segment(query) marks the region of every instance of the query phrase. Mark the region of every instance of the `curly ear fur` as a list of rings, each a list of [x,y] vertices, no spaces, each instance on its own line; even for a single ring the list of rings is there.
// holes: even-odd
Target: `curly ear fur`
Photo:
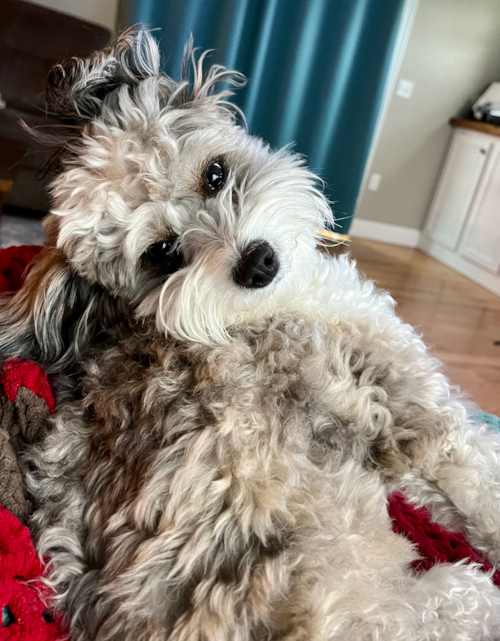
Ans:
[[[72,58],[63,63],[55,65],[51,70],[48,79],[45,96],[49,110],[63,117],[73,117],[84,120],[91,120],[99,116],[107,96],[122,86],[136,87],[143,79],[160,75],[160,56],[157,43],[147,32],[131,27],[122,33],[105,49],[87,58]]]
[[[90,283],[73,270],[62,252],[56,248],[54,241],[54,228],[58,224],[54,216],[48,216],[44,226],[49,232],[49,241],[32,263],[24,284],[18,292],[0,298],[0,363],[13,356],[23,359],[33,360],[45,366],[51,372],[60,371],[74,365],[78,360],[83,350],[98,332],[115,323],[118,317],[124,313],[124,303],[116,300],[98,285]]]

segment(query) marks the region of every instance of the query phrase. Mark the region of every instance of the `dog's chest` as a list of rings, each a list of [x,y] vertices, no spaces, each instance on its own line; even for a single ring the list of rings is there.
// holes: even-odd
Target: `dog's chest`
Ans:
[[[315,433],[323,440],[325,425],[333,425],[317,401],[317,392],[307,379],[319,362],[314,356],[312,329],[304,323],[288,321],[274,324],[265,332],[237,335],[230,344],[213,348],[194,345],[185,345],[146,336],[132,336],[91,363],[85,383],[84,401],[90,421],[90,478],[98,478],[107,504],[111,506],[113,495],[118,503],[140,495],[146,486],[170,487],[174,479],[184,478],[192,489],[194,483],[206,488],[213,481],[228,477],[261,486],[277,484],[287,485],[292,477],[297,479],[319,459]],[[318,371],[320,381],[325,376]]]
[[[195,512],[217,513],[229,504],[243,510],[245,503],[265,506],[266,513],[297,510],[314,495],[320,502],[324,500],[325,474],[354,456],[362,463],[366,453],[366,446],[344,413],[345,398],[357,393],[357,374],[353,371],[350,338],[341,331],[332,338],[325,329],[304,321],[287,319],[269,324],[264,331],[246,332],[236,335],[228,345],[213,347],[180,344],[155,337],[133,336],[102,356],[89,372],[85,402],[91,415],[89,477],[100,481],[92,488],[108,517],[126,503],[135,502],[156,513],[155,522],[163,513],[196,505]]]
[[[152,335],[133,335],[89,364],[84,397],[88,434],[88,453],[84,467],[76,472],[84,478],[87,506],[87,534],[94,551],[88,563],[107,565],[112,575],[118,575],[135,563],[137,544],[151,540],[150,563],[167,577],[184,571],[183,564],[189,560],[189,576],[204,576],[207,572],[225,585],[253,575],[256,568],[281,567],[279,559],[289,558],[292,568],[310,546],[322,551],[321,568],[328,557],[332,536],[342,523],[355,533],[362,528],[364,509],[352,519],[353,505],[364,501],[366,485],[384,510],[383,492],[376,482],[365,483],[369,473],[363,470],[364,446],[346,413],[357,393],[366,398],[366,390],[359,390],[359,358],[352,359],[352,338],[341,329],[337,331],[290,319],[268,325],[266,331],[241,333],[227,345],[213,348],[175,343]]]

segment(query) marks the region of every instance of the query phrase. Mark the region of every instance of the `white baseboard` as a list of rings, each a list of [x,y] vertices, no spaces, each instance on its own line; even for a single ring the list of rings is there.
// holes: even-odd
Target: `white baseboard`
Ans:
[[[500,296],[500,275],[493,274],[472,263],[434,241],[421,231],[413,228],[354,218],[349,232],[349,236],[414,248],[418,248],[442,263],[494,293]]]
[[[463,258],[458,254],[446,248],[439,243],[431,239],[424,233],[422,233],[418,245],[420,249],[440,262],[492,292],[500,296],[500,275],[489,272],[469,261]]]
[[[420,239],[420,230],[408,227],[361,219],[354,217],[349,233],[353,237],[377,241],[414,248],[418,246]]]

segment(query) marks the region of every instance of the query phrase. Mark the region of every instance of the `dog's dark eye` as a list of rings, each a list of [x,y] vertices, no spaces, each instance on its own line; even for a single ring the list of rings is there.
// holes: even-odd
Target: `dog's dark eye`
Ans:
[[[222,160],[218,159],[210,162],[203,175],[204,191],[210,196],[217,194],[225,185],[227,174],[226,168]]]
[[[178,236],[172,238],[157,242],[148,247],[141,258],[144,265],[152,269],[156,273],[160,275],[169,275],[181,268],[183,260],[183,253],[177,245]]]

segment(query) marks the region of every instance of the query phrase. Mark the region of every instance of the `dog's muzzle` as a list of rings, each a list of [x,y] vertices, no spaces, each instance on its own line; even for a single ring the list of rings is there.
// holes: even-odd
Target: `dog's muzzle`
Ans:
[[[239,261],[233,271],[233,279],[236,284],[246,288],[261,288],[270,284],[277,274],[279,270],[279,262],[276,253],[270,245],[265,241],[256,241],[247,246],[242,253]]]

